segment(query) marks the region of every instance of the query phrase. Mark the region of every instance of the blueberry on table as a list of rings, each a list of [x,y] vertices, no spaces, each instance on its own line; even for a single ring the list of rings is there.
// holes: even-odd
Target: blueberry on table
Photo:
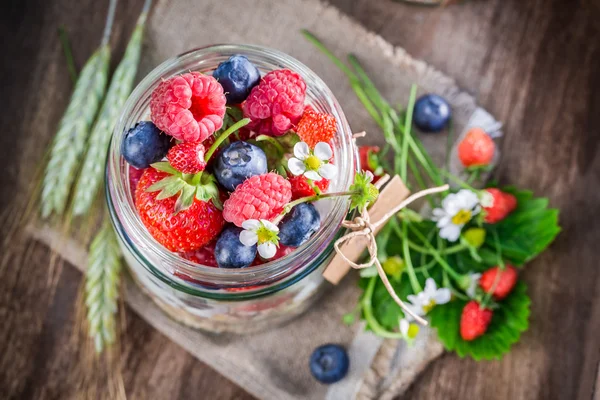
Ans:
[[[239,241],[239,236],[242,229],[232,225],[230,225],[224,229],[217,240],[214,252],[218,267],[223,268],[243,268],[249,266],[255,259],[257,251],[257,245],[246,246]]]
[[[319,213],[312,203],[300,203],[293,207],[291,211],[283,218],[279,225],[279,243],[286,246],[297,247],[306,242],[320,227],[321,222]]]
[[[218,154],[214,168],[214,173],[220,185],[228,191],[233,191],[237,186],[250,177],[267,173],[267,159],[263,150],[256,146],[247,142],[239,141],[230,144],[226,147]]]
[[[243,102],[248,96],[252,88],[258,84],[260,80],[260,73],[255,65],[250,62],[245,56],[239,55],[233,55],[226,61],[221,63],[213,73],[213,77],[216,78],[223,88],[227,99],[227,104],[237,104]]]
[[[447,101],[440,96],[433,94],[426,94],[418,99],[415,104],[413,118],[415,125],[423,132],[432,133],[441,132],[448,123],[451,117],[451,109]]]
[[[349,358],[345,349],[339,345],[333,344],[326,344],[315,349],[310,358],[310,369],[313,376],[320,382],[329,384],[337,382],[345,377],[349,368]]]
[[[121,154],[128,163],[134,167],[140,169],[148,168],[151,164],[159,161],[165,157],[172,144],[170,136],[163,133],[150,121],[142,121],[138,123],[126,133],[121,144]]]

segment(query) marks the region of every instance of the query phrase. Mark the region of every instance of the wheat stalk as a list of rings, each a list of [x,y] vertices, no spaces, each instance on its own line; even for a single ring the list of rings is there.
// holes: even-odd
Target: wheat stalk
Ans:
[[[128,44],[124,57],[115,71],[98,117],[95,123],[88,141],[87,152],[75,189],[72,205],[74,215],[83,215],[87,213],[93,203],[104,176],[105,163],[107,151],[115,124],[132,89],[139,62],[141,50],[143,31],[146,19],[146,13],[142,13],[139,18],[136,27]]]
[[[96,352],[100,353],[104,348],[115,341],[115,314],[117,310],[117,301],[119,292],[120,272],[121,267],[120,250],[114,231],[108,218],[104,219],[103,225],[91,244],[89,252],[85,286],[85,302],[87,309],[87,318],[89,325],[89,333],[94,342]]]

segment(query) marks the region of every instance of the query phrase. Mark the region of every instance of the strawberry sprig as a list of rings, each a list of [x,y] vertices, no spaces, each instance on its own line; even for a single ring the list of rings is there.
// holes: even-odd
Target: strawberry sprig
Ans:
[[[221,201],[216,178],[212,174],[202,171],[192,174],[187,174],[177,170],[167,161],[162,161],[151,165],[152,168],[167,173],[169,176],[153,184],[145,190],[148,192],[160,192],[155,199],[160,200],[168,198],[178,195],[174,210],[174,215],[189,208],[193,203],[195,198],[205,202],[211,201],[218,209],[223,210],[223,205]],[[250,120],[246,118],[239,121],[232,125],[221,134],[214,142],[206,153],[204,159],[206,164],[216,151],[225,141],[228,137],[241,128],[248,124]]]

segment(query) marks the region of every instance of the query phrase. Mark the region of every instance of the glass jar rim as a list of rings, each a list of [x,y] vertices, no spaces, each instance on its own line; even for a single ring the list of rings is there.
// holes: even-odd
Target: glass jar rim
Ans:
[[[176,253],[171,252],[157,242],[149,233],[136,212],[128,182],[121,178],[123,173],[128,166],[122,159],[120,152],[120,144],[122,137],[129,127],[129,116],[138,104],[161,80],[188,71],[179,66],[196,61],[209,60],[218,56],[238,54],[266,59],[301,75],[312,89],[317,91],[327,105],[328,112],[335,116],[341,145],[340,154],[351,155],[335,161],[342,162],[341,171],[348,171],[337,176],[335,180],[341,180],[341,187],[348,188],[351,184],[359,161],[357,151],[348,122],[336,98],[319,76],[302,63],[289,55],[277,50],[257,45],[220,44],[193,49],[163,62],[146,75],[136,87],[128,99],[114,129],[107,159],[107,200],[112,211],[110,215],[113,223],[121,225],[117,229],[135,236],[140,245],[132,247],[143,247],[144,251],[151,253],[168,263],[176,263],[177,270],[193,277],[216,282],[241,283],[249,279],[271,278],[285,274],[294,261],[299,259],[309,261],[320,251],[324,250],[334,238],[348,212],[349,200],[345,197],[330,199],[332,203],[331,211],[324,219],[320,230],[301,246],[282,258],[259,265],[240,269],[228,269],[206,266],[186,259]],[[142,259],[148,260],[143,254],[138,254]],[[128,229],[123,229],[125,219]]]

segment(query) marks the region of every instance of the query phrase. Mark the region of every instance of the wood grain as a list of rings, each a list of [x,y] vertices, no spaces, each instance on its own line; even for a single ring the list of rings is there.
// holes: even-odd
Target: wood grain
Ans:
[[[444,9],[417,7],[385,0],[330,0],[333,4],[388,40],[457,79],[460,85],[477,96],[479,103],[505,123],[506,136],[502,144],[504,157],[495,177],[502,183],[511,183],[550,197],[552,205],[561,208],[562,234],[550,250],[528,265],[523,275],[533,299],[531,329],[509,355],[499,362],[477,363],[448,354],[428,368],[403,398],[412,399],[591,399],[598,377],[600,314],[600,272],[594,247],[600,242],[600,161],[598,155],[600,110],[600,0],[475,0]],[[13,1],[2,10],[3,63],[1,67],[3,112],[0,118],[0,144],[5,168],[0,177],[0,206],[3,212],[11,205],[23,205],[24,182],[32,177],[65,107],[72,88],[56,33],[59,24],[67,26],[77,66],[81,65],[97,45],[103,26],[107,1]],[[74,340],[75,303],[81,279],[72,267],[59,268],[58,279],[48,283],[47,248],[29,242],[0,274],[0,397],[19,399],[39,398],[76,399],[82,378],[80,355]],[[126,311],[127,335],[122,338],[125,389],[130,398],[201,398],[209,392],[212,399],[244,399],[252,397],[179,348],[132,313]],[[121,54],[143,0],[120,0],[113,38],[113,67]],[[31,134],[39,138],[33,146],[24,146]],[[377,84],[385,84],[385,77],[378,77]]]

